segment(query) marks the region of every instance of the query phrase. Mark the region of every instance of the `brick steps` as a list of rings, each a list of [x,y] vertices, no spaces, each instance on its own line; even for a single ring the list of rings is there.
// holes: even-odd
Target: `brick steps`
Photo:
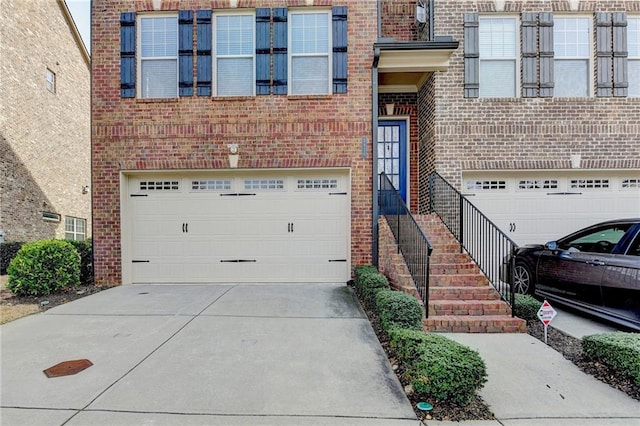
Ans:
[[[511,318],[511,307],[501,299],[498,293],[490,284],[488,280],[468,254],[460,252],[460,246],[437,216],[418,216],[416,220],[423,230],[433,248],[430,263],[428,318],[423,320],[423,328],[427,331],[477,333],[526,332],[526,322],[518,318]],[[380,247],[385,259],[380,270],[389,277],[391,283],[394,288],[408,293],[419,299],[417,290],[401,255],[397,254],[395,242],[386,222],[382,220],[380,227]]]
[[[430,299],[439,301],[450,300],[463,301],[500,300],[500,295],[496,290],[489,286],[473,287],[465,286],[467,287],[430,287]]]
[[[423,319],[423,326],[425,330],[436,332],[463,333],[522,333],[526,332],[526,324],[525,320],[518,318],[506,317],[503,315],[461,316],[449,315],[431,316],[427,319]]]

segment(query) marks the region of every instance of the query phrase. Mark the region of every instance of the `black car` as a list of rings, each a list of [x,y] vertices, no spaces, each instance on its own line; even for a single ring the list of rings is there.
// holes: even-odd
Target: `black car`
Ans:
[[[550,301],[554,301],[636,330],[640,331],[640,219],[623,219],[604,222],[588,227],[558,240],[549,242],[544,245],[527,245],[516,249],[515,264],[513,271],[513,284],[515,293],[534,294]]]

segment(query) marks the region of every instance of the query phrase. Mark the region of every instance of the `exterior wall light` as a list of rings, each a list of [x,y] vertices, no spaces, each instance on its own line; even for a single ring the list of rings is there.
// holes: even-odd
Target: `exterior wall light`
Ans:
[[[227,146],[229,150],[229,167],[232,168],[237,168],[239,157],[239,149],[238,144],[228,144]]]

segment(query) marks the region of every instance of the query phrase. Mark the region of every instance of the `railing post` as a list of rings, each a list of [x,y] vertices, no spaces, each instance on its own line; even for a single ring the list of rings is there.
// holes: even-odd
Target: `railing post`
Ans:
[[[511,295],[510,300],[512,315],[512,317],[515,317],[515,295],[514,291],[515,267],[515,261],[516,247],[512,245],[511,248],[510,264],[511,262],[510,268],[509,281],[510,279],[509,286]]]
[[[459,199],[459,218],[460,246],[460,253],[462,253],[465,251],[463,249],[465,241],[464,240],[464,197],[460,196]]]

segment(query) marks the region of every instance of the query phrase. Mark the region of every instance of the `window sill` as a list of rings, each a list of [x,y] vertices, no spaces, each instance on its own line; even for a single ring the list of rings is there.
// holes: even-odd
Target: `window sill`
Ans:
[[[174,98],[136,98],[136,102],[139,103],[176,103],[180,100],[179,96]]]
[[[294,101],[301,100],[315,100],[330,99],[333,97],[332,94],[316,94],[312,95],[287,95],[287,99],[290,100]]]

